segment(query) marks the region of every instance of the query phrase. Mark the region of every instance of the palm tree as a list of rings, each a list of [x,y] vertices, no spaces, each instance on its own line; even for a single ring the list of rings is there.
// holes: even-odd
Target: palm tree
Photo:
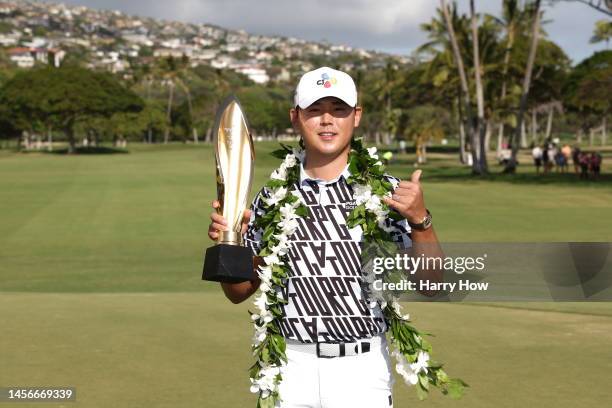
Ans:
[[[515,129],[512,141],[512,155],[503,172],[514,173],[516,170],[516,160],[523,123],[524,116],[527,106],[527,102],[532,76],[532,72],[535,61],[536,53],[538,45],[540,30],[541,12],[540,10],[541,0],[535,0],[532,11],[533,15],[532,21],[531,38],[530,50],[524,77],[517,121],[517,125]]]
[[[479,166],[480,173],[483,174],[488,172],[487,165],[485,143],[485,135],[487,126],[485,120],[484,114],[485,110],[484,103],[484,98],[481,73],[478,34],[478,18],[475,11],[475,0],[470,0],[470,8],[471,20],[473,53],[475,82],[476,86],[477,112],[477,117],[476,132],[478,134]]]
[[[601,20],[596,22],[596,24],[592,38],[590,40],[591,43],[597,43],[605,41],[606,45],[606,51],[608,48],[610,39],[612,38],[612,21]]]
[[[193,116],[192,95],[187,82],[190,74],[186,58],[177,61],[172,57],[168,57],[163,63],[158,65],[157,69],[157,73],[162,79],[161,83],[168,88],[168,96],[166,108],[167,124],[164,133],[164,143],[168,143],[170,130],[172,123],[172,113],[174,102],[176,95],[175,91],[178,86],[183,92],[187,99],[188,105],[188,109],[192,126],[191,129],[194,143],[199,143],[198,135]]]
[[[481,163],[476,151],[477,141],[477,130],[474,125],[475,123],[472,110],[472,105],[465,67],[464,66],[463,57],[461,54],[457,37],[455,34],[453,23],[446,0],[440,0],[442,12],[446,26],[455,61],[459,75],[464,105],[468,123],[467,129],[472,150],[472,171],[476,174],[482,174]]]
[[[398,74],[397,66],[390,60],[388,60],[383,71],[382,75],[376,83],[374,89],[377,101],[384,106],[383,125],[385,132],[384,143],[389,145],[397,132],[399,116],[397,110],[393,108],[392,100],[393,96],[393,91],[398,88],[401,79]]]
[[[503,27],[506,33],[505,40],[504,61],[503,59],[502,75],[501,103],[504,104],[507,95],[508,73],[512,51],[519,28],[519,26],[524,18],[524,13],[519,6],[519,2],[516,0],[504,0],[502,6],[502,18],[497,20],[498,24]],[[500,151],[504,133],[504,120],[500,121],[497,145],[497,151]]]
[[[199,143],[198,133],[197,132],[197,128],[195,127],[193,111],[192,100],[190,89],[180,77],[176,77],[176,82],[186,95],[189,115],[191,125],[191,129],[194,143],[197,144]]]
[[[460,77],[460,70],[456,64],[457,59],[454,54],[454,48],[449,37],[446,19],[443,8],[439,8],[436,15],[429,23],[421,24],[421,29],[427,33],[429,41],[418,48],[416,52],[434,55],[428,65],[423,79],[430,82],[438,89],[438,93],[448,100],[453,101],[451,109],[457,113],[460,142],[460,162],[467,163],[466,144],[466,128],[468,128],[467,136],[471,141],[471,134],[470,129],[472,125],[471,110],[467,109],[463,100],[465,92]],[[456,6],[452,4],[449,14],[450,24],[453,28],[454,37],[458,43],[467,47],[469,35],[469,25],[466,16],[458,15]]]

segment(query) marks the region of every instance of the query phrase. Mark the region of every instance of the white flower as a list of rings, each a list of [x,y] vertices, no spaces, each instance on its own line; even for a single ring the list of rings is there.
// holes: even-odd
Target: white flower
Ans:
[[[265,198],[263,199],[269,206],[273,206],[283,199],[284,199],[287,193],[287,188],[283,186],[282,186],[273,190],[272,194],[269,198]]]
[[[387,225],[388,210],[385,210],[382,206],[380,207],[374,211],[375,214],[377,219],[377,223],[379,227],[380,228],[387,232],[391,232],[395,229],[394,228],[391,224]]]
[[[282,167],[280,167],[280,168],[273,171],[271,175],[271,179],[281,180],[285,180],[287,175],[286,174],[286,169]]]
[[[260,266],[258,271],[258,275],[261,281],[260,288],[261,292],[268,292],[271,288],[272,284],[271,286],[272,271],[270,266]]]
[[[286,180],[287,176],[287,170],[297,164],[297,160],[295,154],[290,153],[285,156],[284,160],[281,164],[278,169],[274,170],[271,175],[271,179],[282,180]]]
[[[370,198],[372,194],[371,189],[371,187],[367,185],[363,185],[357,184],[353,187],[354,196],[356,203],[356,205],[360,205],[368,201]]]
[[[284,219],[277,224],[282,228],[282,233],[287,236],[291,236],[295,231],[299,225],[297,220],[292,218],[288,218],[290,219]]]
[[[375,147],[369,147],[371,148],[367,148],[367,149],[369,156],[373,158],[374,159],[378,159],[377,150],[377,148]]]
[[[259,372],[259,377],[255,379],[251,378],[251,384],[250,391],[254,393],[261,392],[261,398],[267,398],[271,392],[275,391],[276,385],[276,378],[280,373],[280,367],[271,365],[262,367]]]
[[[299,162],[303,162],[304,160],[305,153],[304,150],[295,148],[293,148],[293,154]]]
[[[254,348],[260,345],[265,339],[267,335],[267,330],[265,325],[260,326],[256,322],[254,325],[255,329],[252,340],[252,344]],[[254,314],[251,319],[255,319],[255,317],[259,320],[259,316]]]
[[[365,205],[366,209],[373,212],[377,212],[377,211],[381,206],[381,202],[380,198],[376,195],[371,195],[365,203]]]
[[[429,359],[429,355],[428,353],[423,351],[419,351],[417,355],[417,361],[411,364],[410,363],[410,368],[416,373],[422,372],[427,373],[427,368]]]
[[[254,299],[254,305],[257,307],[259,319],[263,321],[264,323],[268,323],[272,321],[274,317],[271,311],[267,307],[270,303],[268,300],[267,293],[263,292]]]
[[[271,281],[268,280],[266,281],[262,279],[259,288],[260,290],[265,293],[269,292],[271,289]]]
[[[295,210],[295,208],[292,204],[288,203],[285,203],[279,210],[283,219],[292,219],[297,217]]]
[[[291,193],[293,195],[299,199],[290,204],[295,208],[299,207],[301,204],[305,204],[304,200],[301,193],[297,190],[292,190]]]
[[[394,311],[397,315],[401,316],[402,312],[401,309],[401,305],[395,300],[394,299],[391,305]]]
[[[413,385],[417,384],[418,380],[418,376],[417,374],[408,363],[406,359],[403,354],[399,352],[396,348],[391,354],[396,358],[397,362],[396,367],[396,372],[401,375],[405,382],[409,385]]]
[[[274,265],[279,264],[281,263],[279,258],[278,255],[279,254],[273,253],[269,255],[264,257],[263,259],[266,265],[270,266]]]
[[[272,275],[272,270],[270,266],[266,265],[261,265],[263,266],[259,266],[258,273],[259,277],[263,279],[271,279]]]
[[[295,155],[293,154],[287,154],[284,160],[283,164],[284,164],[286,168],[290,168],[296,165],[297,163],[297,159]]]
[[[283,234],[279,234],[281,235],[273,235],[280,241],[275,246],[271,248],[272,254],[274,254],[282,256],[287,254],[290,245],[288,239],[287,235]]]
[[[268,301],[267,296],[265,293],[261,293],[260,295],[256,296],[254,300],[254,304],[259,312],[260,315],[264,315],[268,310],[266,306],[270,304]]]

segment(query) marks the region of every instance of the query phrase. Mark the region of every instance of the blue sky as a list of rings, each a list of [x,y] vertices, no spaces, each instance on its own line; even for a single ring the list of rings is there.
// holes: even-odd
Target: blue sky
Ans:
[[[175,0],[171,1],[151,0],[64,0],[68,4],[86,5],[95,8],[119,10],[127,13],[163,19],[215,24],[226,28],[243,29],[252,34],[291,36],[316,41],[324,39],[334,43],[407,55],[416,47],[425,41],[425,36],[419,29],[419,24],[429,20],[440,1],[434,0],[319,0],[297,1],[269,0]],[[575,63],[606,46],[602,43],[597,45],[589,44],[595,22],[609,17],[580,3],[566,1],[551,7],[544,0],[545,20],[552,20],[545,26],[550,38],[561,46]],[[480,11],[499,15],[501,0],[476,0],[476,8]],[[468,0],[458,0],[460,11],[468,12]]]

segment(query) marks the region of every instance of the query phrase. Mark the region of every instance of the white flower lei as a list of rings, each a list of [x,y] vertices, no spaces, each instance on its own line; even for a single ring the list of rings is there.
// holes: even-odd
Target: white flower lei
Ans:
[[[288,262],[289,238],[298,226],[297,218],[308,215],[308,210],[302,201],[299,192],[289,190],[299,179],[299,165],[305,156],[303,151],[284,147],[273,153],[276,157],[284,158],[279,168],[273,171],[266,187],[269,194],[263,200],[267,207],[266,214],[258,219],[258,225],[264,229],[260,254],[265,264],[260,266],[257,273],[262,282],[254,301],[255,311],[250,315],[254,325],[252,344],[253,354],[257,359],[250,371],[251,391],[259,394],[258,407],[273,407],[280,398],[278,387],[281,381],[281,369],[287,361],[285,353],[286,344],[277,321],[282,317],[281,306],[287,302],[280,289],[284,287],[289,267]],[[391,354],[397,359],[396,370],[409,385],[416,385],[419,398],[425,398],[431,385],[438,387],[445,394],[460,398],[466,385],[462,380],[449,378],[440,365],[430,360],[431,347],[410,323],[409,316],[401,314],[401,307],[396,296],[388,302],[385,298],[373,296],[370,300],[370,308],[380,304],[388,324],[394,348]],[[382,197],[391,195],[392,185],[383,177],[384,167],[378,157],[375,147],[365,149],[359,139],[353,139],[349,163],[350,176],[348,182],[352,185],[356,206],[349,216],[348,223],[350,227],[361,225],[364,235],[377,242],[387,241],[391,227],[386,225],[386,218],[394,215],[383,202]],[[371,283],[376,278],[374,273],[366,267],[365,281]]]

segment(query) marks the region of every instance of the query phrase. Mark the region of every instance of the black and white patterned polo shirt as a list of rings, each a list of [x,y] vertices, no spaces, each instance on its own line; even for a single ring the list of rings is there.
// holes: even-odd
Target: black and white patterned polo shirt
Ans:
[[[360,226],[350,229],[346,226],[346,220],[355,203],[352,189],[346,181],[350,174],[347,167],[338,178],[328,181],[310,178],[301,166],[299,184],[296,188],[309,208],[309,216],[297,218],[299,225],[293,235],[289,237],[290,247],[288,254],[291,270],[283,297],[289,301],[284,307],[284,315],[280,323],[283,337],[306,343],[319,342],[349,342],[373,336],[386,331],[387,326],[379,306],[371,308],[365,299],[361,285],[363,281],[360,263],[360,244],[363,234]],[[254,220],[265,213],[262,198],[269,196],[264,187],[256,196],[251,207],[252,215],[244,241],[256,256],[260,249],[262,230],[255,227]],[[386,222],[393,227],[391,235],[401,248],[407,248],[411,245],[410,228],[405,220],[397,221],[390,218]],[[390,176],[386,176],[395,188],[400,180]]]

